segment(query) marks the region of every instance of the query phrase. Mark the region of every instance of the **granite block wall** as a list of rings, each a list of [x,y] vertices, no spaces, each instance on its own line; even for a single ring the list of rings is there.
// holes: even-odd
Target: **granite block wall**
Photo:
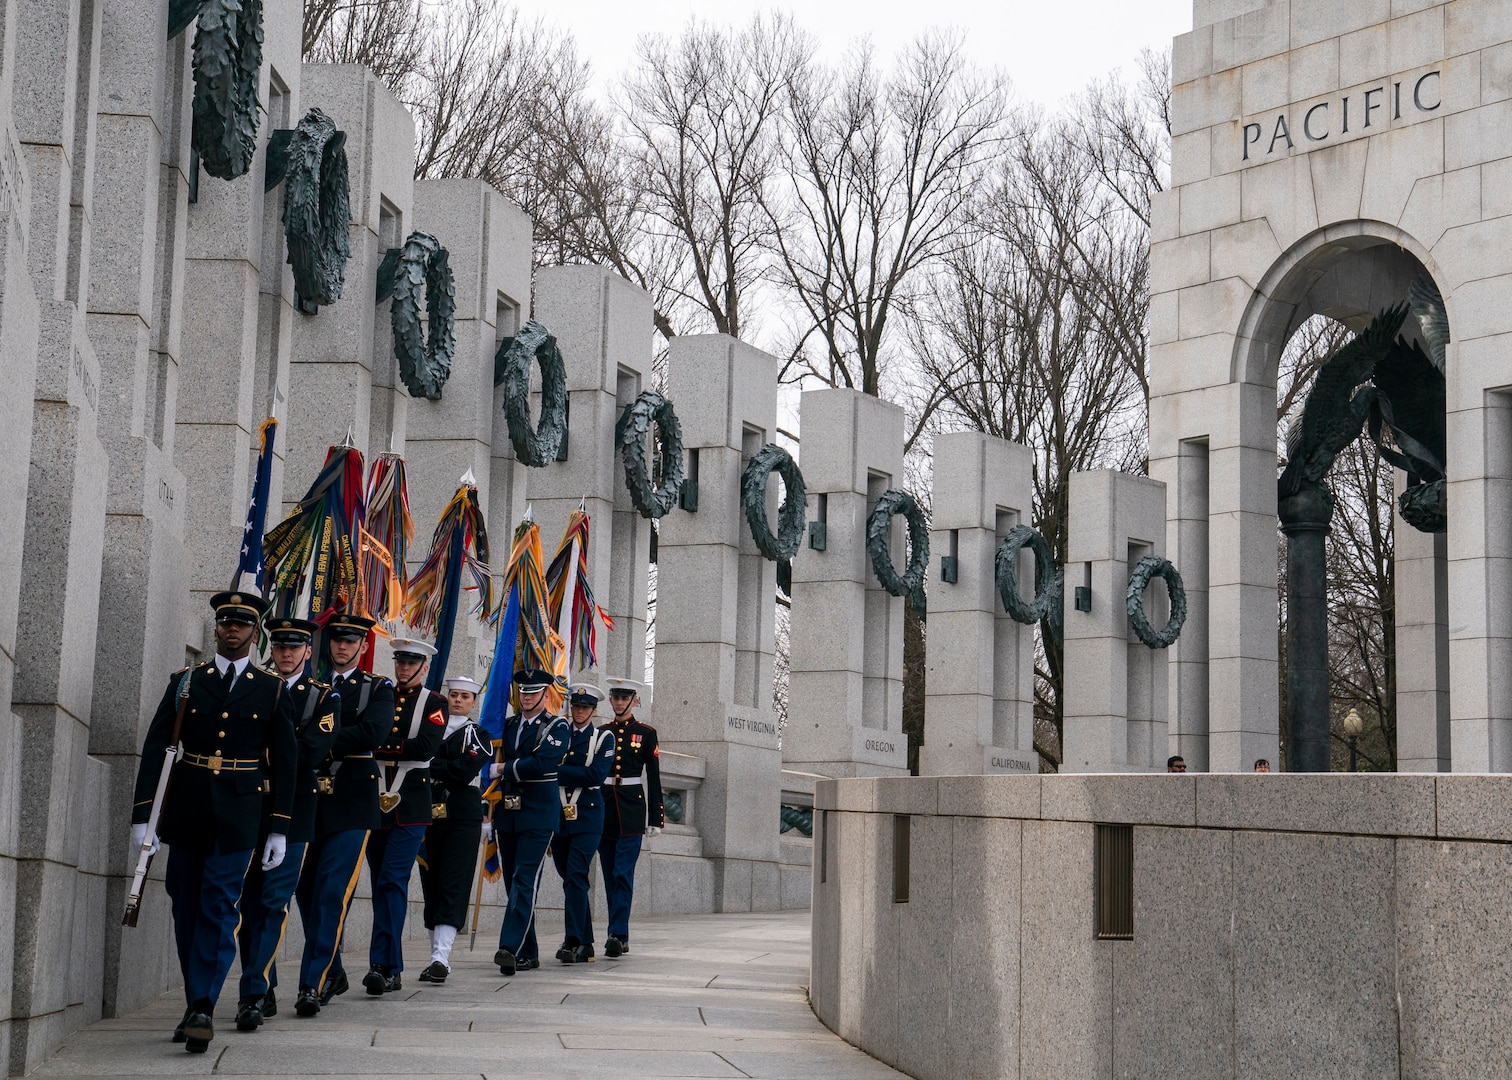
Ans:
[[[1339,775],[1204,776],[1189,774],[849,779],[817,785],[811,1000],[819,1018],[847,1040],[920,1080],[968,1075],[1019,1077],[1421,1077],[1493,1075],[1512,1052],[1500,1015],[1512,993],[1512,965],[1497,927],[1512,866],[1506,778]],[[1094,829],[1110,822],[1132,827],[1132,937],[1099,939],[1096,932]],[[908,838],[907,900],[896,900],[899,823]]]

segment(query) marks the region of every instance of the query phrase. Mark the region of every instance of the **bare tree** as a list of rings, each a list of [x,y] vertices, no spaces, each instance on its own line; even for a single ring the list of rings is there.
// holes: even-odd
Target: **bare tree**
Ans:
[[[624,82],[623,127],[647,214],[642,226],[651,235],[674,242],[683,259],[676,278],[667,285],[689,311],[689,322],[707,322],[714,331],[739,337],[749,329],[744,300],[760,276],[764,222],[759,196],[772,180],[776,163],[776,124],[781,99],[796,69],[806,63],[813,46],[786,15],[756,16],[743,30],[727,31],[694,21],[676,40],[653,34],[640,39],[636,64]]]
[[[1033,523],[1044,534],[1058,562],[1066,559],[1068,486],[1072,472],[1097,467],[1143,470],[1146,401],[1127,338],[1109,334],[1108,299],[1086,283],[1111,265],[1135,263],[1146,241],[1140,230],[1106,228],[1106,195],[1094,161],[1067,136],[1065,121],[1045,122],[1017,143],[993,189],[978,208],[967,242],[945,260],[945,269],[933,277],[912,338],[927,384],[939,388],[939,424],[969,427],[1029,446],[1035,453]],[[1063,728],[1061,645],[1048,624],[1040,626],[1036,682],[1037,748],[1046,761],[1058,765]],[[1142,325],[1148,299],[1136,286],[1118,292],[1118,324]]]
[[[1008,138],[1007,86],[1001,76],[978,76],[963,61],[960,38],[930,33],[913,44],[890,75],[880,71],[868,44],[859,45],[838,71],[809,63],[792,79],[786,103],[783,146],[788,184],[768,190],[765,201],[775,262],[773,277],[795,310],[797,322],[786,367],[828,383],[879,395],[892,337],[888,330],[906,315],[922,289],[925,273],[935,262],[961,250],[963,218],[975,185]]]
[[[304,0],[302,48],[304,58],[313,62],[361,64],[369,68],[388,85],[394,87],[418,68],[425,49],[430,23],[423,0]]]

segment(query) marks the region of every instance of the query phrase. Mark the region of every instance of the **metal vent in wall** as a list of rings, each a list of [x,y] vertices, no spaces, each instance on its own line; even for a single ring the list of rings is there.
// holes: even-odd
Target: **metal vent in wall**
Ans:
[[[1131,940],[1133,936],[1133,859],[1132,826],[1117,824],[1096,824],[1095,829],[1094,870],[1095,937],[1099,939]]]
[[[893,903],[907,903],[909,899],[911,819],[908,815],[895,815],[893,821]]]

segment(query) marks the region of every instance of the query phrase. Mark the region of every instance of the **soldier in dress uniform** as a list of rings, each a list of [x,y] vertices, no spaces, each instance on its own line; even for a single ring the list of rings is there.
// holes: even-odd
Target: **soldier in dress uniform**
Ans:
[[[408,908],[408,889],[418,852],[432,818],[430,764],[445,735],[448,706],[444,698],[425,687],[424,674],[436,648],[423,641],[406,638],[391,639],[396,686],[392,725],[374,753],[381,765],[379,800],[382,819],[380,827],[371,833],[366,851],[372,887],[373,921],[369,954],[370,967],[362,982],[370,997],[401,990],[403,931]]]
[[[659,753],[656,729],[636,719],[633,712],[644,684],[628,678],[608,679],[612,720],[607,726],[616,736],[616,752],[613,770],[604,785],[606,809],[599,853],[608,909],[605,955],[614,959],[629,951],[629,920],[633,898],[634,874],[644,836],[654,836],[666,825],[659,771]]]
[[[431,962],[418,979],[438,985],[448,978],[450,951],[465,917],[476,870],[484,813],[478,774],[492,755],[484,735],[470,717],[482,685],[469,677],[457,676],[447,680],[448,716],[445,737],[431,764],[432,824],[427,828],[421,882],[424,899],[424,924],[430,933]]]
[[[395,694],[390,680],[361,670],[357,664],[374,620],[346,613],[333,615],[324,628],[333,674],[330,688],[340,698],[336,737],[328,759],[316,773],[317,795],[314,837],[307,851],[296,895],[305,931],[296,1013],[311,1018],[335,996],[349,989],[339,950],[344,921],[360,871],[369,832],[382,824],[378,802],[379,772],[373,753],[392,725]]]
[[[608,727],[594,728],[593,717],[604,693],[595,685],[586,683],[572,685],[568,704],[571,719],[568,750],[558,769],[560,816],[552,847],[553,861],[562,880],[565,900],[565,929],[563,943],[555,955],[563,963],[591,962],[595,956],[589,897],[589,879],[592,860],[603,835],[604,802],[601,787],[613,768],[616,748],[615,735]]]
[[[298,749],[296,790],[292,818],[288,826],[286,856],[278,867],[267,872],[254,863],[244,886],[239,940],[242,969],[236,1025],[240,1031],[253,1031],[276,1012],[274,958],[283,937],[288,911],[313,831],[317,796],[316,768],[325,761],[336,736],[336,713],[340,704],[327,685],[312,679],[306,671],[316,625],[303,619],[284,618],[267,620],[273,671],[283,679],[293,712]],[[271,817],[263,826],[264,835],[271,830]]]
[[[554,676],[543,669],[521,669],[512,677],[519,693],[520,713],[506,718],[495,761],[489,766],[488,779],[497,781],[501,796],[492,814],[503,878],[509,882],[508,900],[495,962],[505,976],[540,966],[534,926],[534,909],[542,864],[559,816],[557,769],[567,749],[567,720],[545,711],[545,696]]]
[[[281,680],[251,664],[250,650],[267,601],[252,593],[225,592],[214,595],[216,656],[212,660],[174,673],[149,726],[136,779],[131,833],[134,853],[147,841],[147,824],[165,757],[177,724],[180,752],[172,770],[153,845],[159,840],[171,846],[164,883],[171,899],[176,943],[185,989],[186,1011],[173,1036],[193,1053],[205,1053],[213,1036],[214,1007],[236,952],[236,931],[244,879],[253,860],[259,857],[264,870],[273,871],[284,861],[295,794],[297,750],[292,710]],[[270,832],[258,853],[265,791],[270,796]]]

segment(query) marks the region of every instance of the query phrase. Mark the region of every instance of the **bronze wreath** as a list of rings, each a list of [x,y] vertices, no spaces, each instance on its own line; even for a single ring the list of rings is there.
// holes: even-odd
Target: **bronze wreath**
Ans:
[[[676,504],[684,479],[683,447],[680,425],[671,402],[658,392],[649,390],[643,392],[624,409],[616,424],[615,443],[620,452],[632,503],[645,518],[653,519],[665,515]],[[650,430],[654,422],[661,447],[660,465],[653,478],[650,460],[651,439]]]
[[[192,49],[193,90],[191,144],[208,174],[228,181],[248,172],[255,151],[258,126],[258,85],[263,45],[262,0],[202,0],[198,8],[198,24]],[[175,21],[183,16],[182,11],[175,13]]]
[[[1009,532],[998,547],[995,558],[995,578],[1005,612],[1021,624],[1034,625],[1053,611],[1057,594],[1057,569],[1047,541],[1038,530],[1028,525],[1019,525]],[[1025,546],[1030,548],[1035,558],[1035,590],[1033,599],[1026,603],[1019,593],[1017,555]]]
[[[334,303],[342,294],[346,264],[350,255],[349,239],[350,195],[344,133],[337,130],[335,122],[318,108],[312,108],[293,131],[288,143],[283,212],[288,264],[292,267],[297,307],[304,311],[306,304],[322,305]]]
[[[805,532],[806,492],[804,480],[798,465],[787,451],[775,444],[767,444],[752,458],[743,471],[741,483],[741,498],[747,521],[756,547],[765,558],[774,561],[790,560],[797,554]],[[774,470],[780,475],[786,491],[779,509],[778,531],[775,537],[769,527],[766,510],[767,479]]]
[[[893,596],[908,596],[915,611],[922,617],[925,611],[924,583],[928,565],[929,549],[928,527],[922,510],[910,493],[890,488],[880,497],[868,518],[866,529],[866,547],[875,574],[880,585]],[[902,512],[908,524],[909,561],[901,577],[893,566],[888,548],[889,532],[892,516]]]
[[[555,338],[539,322],[527,321],[516,336],[501,343],[495,357],[496,385],[504,385],[503,407],[516,458],[525,465],[535,467],[547,465],[556,459],[566,432],[567,389],[564,363]],[[532,358],[539,362],[542,375],[541,413],[536,428],[532,430],[529,417],[530,369]]]
[[[411,234],[399,251],[394,271],[390,314],[394,347],[402,379],[412,397],[439,400],[450,373],[455,347],[455,287],[446,249],[430,234],[417,231]],[[420,320],[420,306],[422,291],[427,305],[428,335]]]
[[[1136,565],[1131,574],[1126,594],[1126,609],[1135,634],[1143,644],[1152,649],[1164,649],[1173,644],[1178,638],[1187,614],[1187,603],[1181,576],[1172,563],[1158,556],[1146,555]],[[1166,625],[1158,632],[1151,626],[1144,612],[1142,594],[1155,576],[1165,580],[1171,611]]]

